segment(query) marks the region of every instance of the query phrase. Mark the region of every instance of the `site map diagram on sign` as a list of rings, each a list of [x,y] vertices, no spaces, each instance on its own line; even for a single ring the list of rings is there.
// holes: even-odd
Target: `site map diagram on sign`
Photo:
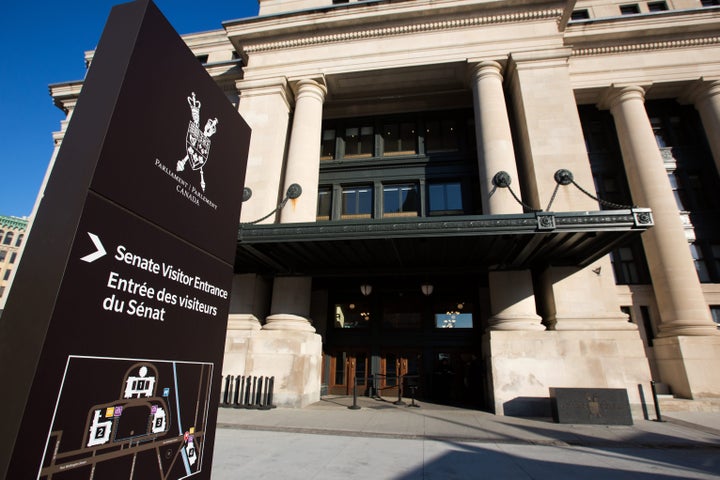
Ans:
[[[175,480],[185,478],[202,470],[204,438],[207,423],[213,368],[212,363],[202,363],[71,356],[68,360],[38,478],[58,480],[74,479],[134,478],[134,472],[142,472],[144,479]]]

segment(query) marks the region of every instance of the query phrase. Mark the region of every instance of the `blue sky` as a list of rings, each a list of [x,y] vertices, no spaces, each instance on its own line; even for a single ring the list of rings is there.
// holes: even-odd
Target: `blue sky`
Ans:
[[[30,215],[53,149],[52,132],[59,130],[64,113],[54,106],[48,90],[49,84],[81,79],[85,76],[84,52],[95,48],[112,6],[124,2],[120,1],[93,0],[39,1],[22,0],[4,2],[0,12],[0,42],[5,57],[0,67],[0,141],[3,147],[0,151],[0,215],[26,216]],[[257,0],[214,0],[210,1],[170,0],[153,0],[180,34],[220,29],[222,21],[243,18],[257,15]]]

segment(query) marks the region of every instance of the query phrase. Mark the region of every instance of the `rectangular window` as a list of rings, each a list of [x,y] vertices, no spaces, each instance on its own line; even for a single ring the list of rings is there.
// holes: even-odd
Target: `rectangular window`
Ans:
[[[321,153],[320,160],[323,161],[332,160],[336,158],[336,131],[333,129],[327,129],[322,132]]]
[[[388,299],[383,303],[382,322],[384,328],[395,329],[422,329],[422,314],[417,308],[417,302],[409,301],[401,298],[397,300],[392,299]]]
[[[419,194],[417,185],[413,184],[398,184],[394,185],[385,185],[383,188],[383,217],[395,217],[404,216],[413,217],[419,215]]]
[[[4,274],[3,278],[6,282],[9,278],[11,273],[11,269],[7,269]]]
[[[708,308],[710,308],[712,319],[717,325],[718,323],[718,327],[720,330],[720,306],[715,305],[715,306],[712,305]]]
[[[8,252],[4,250],[0,250],[0,262],[4,261],[6,257],[7,253]]]
[[[316,219],[320,221],[321,220],[331,220],[332,196],[332,189],[329,187],[320,187],[318,193],[317,213]]]
[[[432,183],[428,185],[428,206],[430,215],[443,215],[462,214],[464,211],[463,206],[461,182],[454,182]]]
[[[17,257],[17,253],[16,252],[12,252],[9,261],[9,263],[12,264],[14,263]]]
[[[433,306],[434,310],[435,328],[442,329],[473,329],[473,305],[463,301],[455,301],[451,302],[445,301],[440,301]]]
[[[667,11],[668,9],[667,3],[664,1],[657,1],[653,2],[649,2],[647,3],[648,9],[650,12],[654,12]]]
[[[372,126],[366,126],[350,127],[345,129],[344,141],[345,143],[345,158],[368,158],[374,156],[374,130]]]
[[[383,125],[382,136],[385,156],[413,155],[417,153],[416,140],[416,129],[414,123],[393,123]]]
[[[700,282],[704,283],[708,283],[711,281],[708,269],[703,253],[701,246],[693,243],[690,246],[691,253]]]
[[[588,9],[581,9],[579,10],[574,10],[571,15],[571,20],[585,20],[590,18]]]
[[[701,4],[703,7],[707,7],[716,6],[720,5],[720,0],[701,0]]]
[[[370,324],[370,313],[369,304],[358,302],[353,302],[351,303],[341,303],[335,304],[335,328],[350,329],[362,329],[369,328]]]
[[[621,15],[626,15],[639,14],[640,12],[639,5],[637,4],[629,4],[627,5],[623,5],[619,6]]]
[[[654,332],[650,316],[649,309],[647,306],[640,306],[640,310],[646,337],[648,347],[653,347]]]
[[[432,153],[456,151],[459,149],[459,144],[457,130],[456,121],[452,119],[442,119],[438,120],[432,120],[425,123],[424,139],[426,153]]]
[[[371,218],[372,208],[372,202],[373,190],[371,186],[354,186],[350,187],[344,187],[342,193],[342,219],[365,218]]]

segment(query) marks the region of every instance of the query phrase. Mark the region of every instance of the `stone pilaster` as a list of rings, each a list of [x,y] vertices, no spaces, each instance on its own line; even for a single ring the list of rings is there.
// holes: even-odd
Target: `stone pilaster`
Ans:
[[[720,80],[708,80],[702,79],[696,83],[687,95],[680,99],[693,103],[700,115],[704,128],[718,171],[720,173]]]
[[[560,169],[570,170],[576,182],[586,189],[592,189],[593,179],[569,71],[569,49],[561,48],[539,52],[524,52],[511,55],[508,69],[509,85],[515,116],[518,120],[517,138],[525,176],[523,186],[527,202],[537,208],[547,208],[557,185],[554,179],[555,172]],[[535,294],[549,329],[558,330],[622,330],[637,329],[621,311],[612,275],[606,259],[584,268],[551,267],[536,278]],[[558,189],[551,210],[560,211],[572,211],[599,210],[598,203],[571,185]]]
[[[299,184],[302,188],[302,194],[299,198],[291,200],[281,212],[281,223],[304,222],[310,222],[316,220],[319,175],[320,141],[321,137],[323,104],[327,91],[322,78],[314,79],[307,78],[296,81],[292,87],[295,94],[295,109],[285,174],[285,185],[284,192],[293,183]]]
[[[483,209],[486,214],[522,213],[522,207],[513,197],[508,188],[498,188],[493,185],[493,178],[497,172],[503,171],[509,174],[513,189],[520,197],[520,187],[510,126],[502,83],[501,65],[494,61],[482,61],[472,66],[471,79],[474,101],[474,108],[479,170]],[[489,272],[489,287],[492,318],[491,316],[488,327],[492,330],[545,330],[540,317],[535,310],[535,302],[530,271],[504,272]]]
[[[630,189],[635,203],[652,208],[655,225],[642,238],[661,316],[658,337],[686,335],[717,335],[718,331],[710,316],[694,266],[683,227],[660,151],[656,142],[648,116],[644,107],[644,90],[641,86],[613,87],[600,105],[609,108],[614,118]]]
[[[245,186],[252,190],[252,197],[242,204],[241,222],[250,222],[263,217],[276,208],[279,201],[278,197],[288,130],[290,106],[289,100],[290,90],[284,77],[266,80],[238,81],[236,87],[240,93],[238,110],[252,129]],[[276,220],[272,215],[262,223],[272,223]]]

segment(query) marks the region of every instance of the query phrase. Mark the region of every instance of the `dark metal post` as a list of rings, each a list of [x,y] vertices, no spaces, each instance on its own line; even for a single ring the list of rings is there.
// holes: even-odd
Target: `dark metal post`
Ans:
[[[238,375],[236,378],[236,386],[234,394],[234,408],[239,408],[242,404],[244,392],[244,376]]]
[[[231,388],[233,376],[231,375],[227,375],[225,381],[225,389],[222,402],[223,406],[227,406],[230,403],[231,399]]]
[[[650,380],[650,383],[655,407],[656,419],[659,422],[663,422],[660,410],[655,381]]]
[[[274,376],[271,376],[269,380],[269,391],[268,395],[267,402],[269,408],[275,408],[275,405],[273,405],[273,401],[274,381]]]
[[[402,400],[403,381],[404,377],[400,374],[397,378],[398,396],[398,397],[397,401],[393,402],[393,404],[398,405],[403,405],[407,404]]]
[[[264,377],[260,376],[258,380],[256,394],[256,399],[255,403],[257,408],[259,408],[262,406],[262,402],[263,386]]]
[[[357,391],[356,393],[357,387],[357,378],[358,377],[354,376],[353,381],[353,404],[347,408],[354,410],[360,409],[361,407],[357,405]]]
[[[244,397],[244,401],[243,403],[244,405],[246,409],[250,403],[251,383],[251,377],[247,375],[246,379]]]

